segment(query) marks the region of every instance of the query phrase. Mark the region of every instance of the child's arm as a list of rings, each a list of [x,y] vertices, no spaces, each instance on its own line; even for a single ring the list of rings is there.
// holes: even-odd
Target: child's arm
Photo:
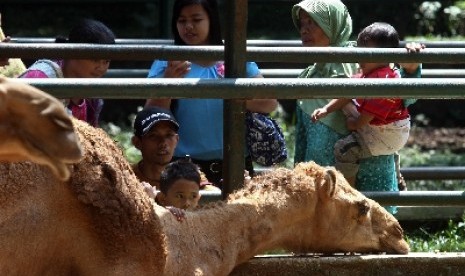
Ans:
[[[421,50],[425,48],[425,45],[420,43],[412,42],[411,43],[407,43],[405,47],[409,53],[417,53],[421,51]],[[399,63],[399,64],[403,69],[406,73],[411,74],[415,73],[421,63]]]
[[[357,131],[355,130],[359,129],[364,126],[369,124],[369,123],[374,117],[374,116],[368,113],[362,112],[358,118],[350,117],[347,118],[347,128],[350,130]]]
[[[182,209],[170,206],[166,206],[165,208],[171,212],[176,218],[177,220],[181,222],[185,219],[186,219],[186,215],[184,210]]]
[[[347,104],[350,103],[351,99],[348,99],[343,98],[339,99],[335,99],[331,100],[328,104],[321,108],[319,108],[313,111],[312,115],[311,116],[313,122],[317,121],[322,118],[326,117],[329,114],[337,110],[339,110]]]

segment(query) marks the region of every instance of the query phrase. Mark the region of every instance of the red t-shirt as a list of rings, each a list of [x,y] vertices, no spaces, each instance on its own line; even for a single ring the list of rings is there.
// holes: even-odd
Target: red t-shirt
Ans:
[[[403,100],[399,98],[376,98],[374,99],[354,99],[355,103],[357,106],[357,110],[361,113],[367,113],[374,116],[374,117],[370,122],[371,125],[383,125],[387,124],[404,119],[409,117],[408,109],[404,105]],[[354,75],[353,78],[396,78],[400,77],[399,74],[392,69],[388,66],[376,69],[372,71],[367,75],[359,74]]]

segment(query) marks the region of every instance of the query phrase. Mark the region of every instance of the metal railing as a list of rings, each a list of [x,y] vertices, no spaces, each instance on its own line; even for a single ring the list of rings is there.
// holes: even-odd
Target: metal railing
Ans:
[[[302,45],[301,40],[258,40],[252,39],[246,41],[246,46],[271,47],[301,47]],[[139,45],[172,45],[174,44],[172,39],[130,39],[120,38],[116,40],[116,44]],[[414,41],[423,44],[428,48],[465,48],[465,41]],[[54,43],[56,38],[45,37],[13,37],[12,40],[13,43]],[[404,47],[409,41],[400,41],[400,47]]]
[[[422,78],[465,78],[465,69],[423,69],[421,73]],[[144,78],[148,76],[149,69],[110,69],[105,75],[105,77],[110,78]],[[262,75],[266,78],[295,78],[301,73],[303,69],[260,69]]]
[[[173,79],[118,78],[114,79],[21,79],[60,98],[67,98],[77,94],[83,97],[116,98],[124,99],[153,98],[217,98],[230,99],[275,98],[289,99],[296,98],[323,98],[346,97],[372,97],[381,96],[395,88],[401,98],[465,98],[465,79],[398,79],[394,80],[374,79],[369,80],[333,79],[314,79],[310,81],[303,79],[265,79],[229,78],[218,80],[192,79]],[[118,45],[98,46],[93,45],[19,44],[0,44],[0,56],[39,58],[92,58],[129,59],[133,60],[154,59],[172,59],[187,58],[194,53],[198,58],[223,59],[223,47],[207,47],[203,48],[170,46],[156,47],[139,47]],[[333,60],[350,61],[354,59],[375,60],[395,60],[412,61],[424,59],[431,62],[441,59],[456,63],[465,61],[465,49],[427,49],[420,54],[408,55],[402,50],[392,49],[345,49],[335,48],[330,52],[325,49],[314,49],[308,50],[298,49],[291,53],[287,52],[285,61],[296,60],[312,60],[312,58]],[[405,192],[366,192],[367,195],[383,204],[392,205],[418,205],[465,206],[465,198],[462,192],[424,192],[409,191]],[[282,57],[275,53],[290,49],[257,48],[247,49],[247,59],[283,61]],[[463,167],[453,172],[444,170],[442,177],[446,177],[446,173],[453,175],[463,174]],[[244,134],[239,132],[231,137],[239,140]],[[439,177],[437,172],[431,173],[429,177]],[[417,174],[427,175],[426,171],[416,171]],[[404,170],[405,178],[409,177],[409,172]]]

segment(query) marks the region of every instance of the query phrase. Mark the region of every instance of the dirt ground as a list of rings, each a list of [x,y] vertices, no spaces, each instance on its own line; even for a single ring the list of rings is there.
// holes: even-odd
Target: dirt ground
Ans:
[[[431,149],[445,149],[449,148],[452,152],[465,152],[465,128],[444,128],[422,127],[413,127],[410,132],[410,137],[408,141],[407,146],[417,145],[421,148],[426,150]]]

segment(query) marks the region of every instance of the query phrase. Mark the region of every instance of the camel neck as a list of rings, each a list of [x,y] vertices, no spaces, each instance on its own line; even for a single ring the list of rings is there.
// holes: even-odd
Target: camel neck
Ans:
[[[194,259],[201,255],[204,261],[208,266],[209,275],[223,275],[225,271],[231,271],[237,265],[270,248],[274,245],[279,244],[280,234],[274,233],[275,229],[282,229],[286,225],[279,225],[283,218],[273,211],[264,212],[260,209],[264,206],[257,206],[251,199],[250,202],[244,201],[226,204],[221,203],[217,206],[186,213],[188,216],[184,222],[180,223],[172,216],[158,215],[164,222],[167,238],[170,244],[170,248],[179,248],[179,252],[170,254],[167,260],[167,267],[176,266],[181,254],[183,259]],[[212,254],[204,254],[208,251]]]

